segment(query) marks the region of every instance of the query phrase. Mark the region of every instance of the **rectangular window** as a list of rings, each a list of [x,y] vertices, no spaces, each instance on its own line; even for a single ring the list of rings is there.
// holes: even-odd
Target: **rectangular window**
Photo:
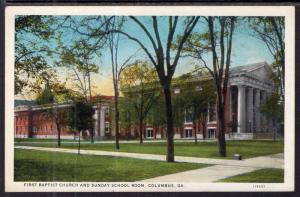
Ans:
[[[153,129],[151,128],[146,128],[146,138],[153,138]]]
[[[192,136],[192,129],[185,129],[185,138],[191,138]]]
[[[213,138],[211,139],[215,138],[215,129],[208,129],[208,138]]]

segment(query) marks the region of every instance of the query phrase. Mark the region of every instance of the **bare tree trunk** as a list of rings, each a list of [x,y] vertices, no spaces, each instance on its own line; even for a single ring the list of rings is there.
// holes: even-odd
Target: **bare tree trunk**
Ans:
[[[61,131],[60,124],[59,124],[56,122],[57,131],[58,135],[58,147],[62,146],[61,145]]]
[[[196,124],[196,121],[193,121],[194,132],[195,136],[194,135],[195,144],[197,144],[197,132],[195,124]]]
[[[144,143],[143,142],[143,121],[140,117],[139,121],[139,125],[140,139],[140,144]]]
[[[89,90],[89,101],[91,102],[92,97],[91,86],[90,76],[90,72],[87,73],[88,77],[88,84],[89,88],[88,86]],[[92,128],[90,128],[90,132],[91,136],[90,135],[91,141],[91,143],[94,143],[94,129]]]
[[[275,122],[276,121],[272,120],[273,132],[273,140],[275,143],[276,139],[276,135]]]
[[[57,142],[58,147],[60,147],[60,126],[57,131],[58,131]]]
[[[218,100],[218,120],[219,126],[218,139],[219,155],[222,157],[226,157],[226,149],[225,132],[225,127],[224,110],[224,105]]]
[[[79,135],[78,148],[78,156],[80,153],[80,135],[81,131],[79,131]]]
[[[172,104],[171,97],[170,84],[169,82],[165,82],[164,88],[165,102],[166,106],[167,124],[167,162],[174,162],[174,136],[173,119]]]
[[[118,90],[116,86],[115,88],[115,135],[116,149],[118,150],[120,149],[119,140],[119,116],[118,101]]]
[[[206,139],[206,121],[202,121],[202,127],[203,135],[203,139]]]

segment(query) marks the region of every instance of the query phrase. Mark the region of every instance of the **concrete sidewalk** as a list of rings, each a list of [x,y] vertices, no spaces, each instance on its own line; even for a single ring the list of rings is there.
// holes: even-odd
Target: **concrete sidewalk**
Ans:
[[[284,159],[282,153],[280,154],[276,154],[267,156],[251,158],[240,162],[242,165],[238,166],[235,161],[231,161],[233,165],[228,165],[228,163],[224,162],[225,165],[216,165],[204,168],[188,171],[167,175],[157,177],[149,179],[143,180],[143,182],[191,182],[204,183],[215,182],[229,177],[238,175],[246,173],[265,168],[283,168]]]
[[[175,161],[177,162],[200,163],[205,164],[218,165],[236,167],[242,167],[265,168],[284,168],[283,154],[281,152],[280,154],[258,157],[247,159],[239,161],[237,160],[221,159],[205,158],[191,157],[179,156],[175,156]],[[80,150],[80,154],[109,156],[122,157],[141,159],[152,160],[165,161],[166,157],[165,155],[147,154],[137,153],[117,152],[109,151],[87,150]],[[43,151],[58,152],[71,153],[75,154],[78,153],[78,149],[67,149],[59,148],[43,147],[21,146],[15,146],[15,148],[21,149],[38,150]]]
[[[204,183],[208,183],[215,182],[222,179],[233,176],[254,171],[259,169],[261,168],[249,167],[229,166],[219,165],[215,165],[209,167],[197,169],[168,175],[161,176],[149,179],[144,180],[141,182],[185,182]]]

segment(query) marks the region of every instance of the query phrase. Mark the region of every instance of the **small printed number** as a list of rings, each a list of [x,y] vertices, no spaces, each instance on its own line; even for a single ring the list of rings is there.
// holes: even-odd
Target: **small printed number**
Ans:
[[[258,188],[261,189],[267,187],[264,185],[260,185],[262,184],[258,185],[257,184],[253,185],[254,188]]]

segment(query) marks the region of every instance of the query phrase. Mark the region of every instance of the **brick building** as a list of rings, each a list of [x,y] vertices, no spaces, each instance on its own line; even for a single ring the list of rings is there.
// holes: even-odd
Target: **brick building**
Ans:
[[[256,133],[269,133],[273,128],[269,125],[264,116],[260,112],[260,107],[266,100],[267,96],[271,94],[274,89],[274,85],[271,79],[271,69],[267,63],[263,62],[254,64],[232,68],[230,71],[226,104],[226,121],[228,124],[226,130],[226,138],[241,139],[252,139]],[[71,104],[63,104],[58,106],[49,105],[47,106],[17,106],[15,109],[15,137],[19,137],[24,138],[28,137],[39,138],[56,138],[57,133],[54,121],[46,116],[44,112],[54,107],[63,107],[67,108]],[[217,125],[214,105],[209,105],[206,120],[198,121],[194,124],[186,113],[184,122],[181,126],[175,127],[174,136],[175,139],[184,138],[194,138],[196,133],[198,139],[212,139],[216,137],[217,133]],[[113,97],[109,96],[101,96],[98,103],[94,106],[95,110],[94,119],[95,119],[94,132],[95,139],[103,139],[112,137],[114,134],[112,127],[113,123],[112,120],[113,116],[112,111]],[[165,127],[159,126],[153,126],[145,123],[144,127],[144,137],[150,139],[160,139],[166,137]],[[137,125],[130,128],[121,129],[121,137],[126,138],[136,138],[139,134]],[[74,134],[68,131],[68,127],[63,127],[61,135],[62,138],[74,138]],[[175,94],[179,92],[181,87],[172,89]],[[89,137],[89,132],[87,131],[82,134]]]

